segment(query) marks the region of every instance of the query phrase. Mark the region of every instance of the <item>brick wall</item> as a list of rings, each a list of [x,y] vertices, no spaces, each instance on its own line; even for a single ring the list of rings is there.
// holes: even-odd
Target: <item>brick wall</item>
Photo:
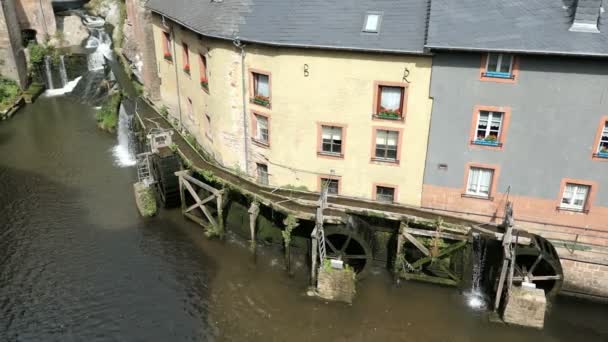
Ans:
[[[37,40],[42,43],[46,36],[51,37],[56,34],[57,27],[51,0],[16,0],[16,6],[17,18],[22,29],[31,29],[37,31]]]
[[[595,296],[606,297],[608,298],[608,265],[604,265],[579,261],[562,259],[561,261],[565,276],[564,282],[562,290],[568,292],[579,294],[586,294]]]

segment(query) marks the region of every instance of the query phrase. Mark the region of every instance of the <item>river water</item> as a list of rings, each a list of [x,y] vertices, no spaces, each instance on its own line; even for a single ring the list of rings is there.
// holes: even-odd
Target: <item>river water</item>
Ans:
[[[487,314],[469,308],[464,297],[454,289],[418,283],[404,283],[396,288],[383,270],[358,284],[356,300],[352,306],[321,301],[305,296],[307,267],[297,263],[294,278],[284,274],[281,253],[262,248],[256,261],[252,259],[245,243],[233,237],[224,242],[207,240],[199,227],[182,218],[178,211],[163,211],[156,218],[142,219],[137,212],[131,190],[136,177],[135,169],[116,166],[113,154],[116,138],[95,128],[94,108],[64,96],[40,99],[27,107],[11,120],[0,123],[0,341],[205,341],[222,340],[245,341],[526,341],[608,341],[608,306],[561,297],[552,305],[543,331],[507,326],[488,322]]]

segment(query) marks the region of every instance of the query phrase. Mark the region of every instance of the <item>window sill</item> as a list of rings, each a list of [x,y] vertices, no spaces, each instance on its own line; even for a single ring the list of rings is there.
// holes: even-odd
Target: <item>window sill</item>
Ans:
[[[586,209],[580,209],[570,208],[559,206],[557,206],[556,209],[557,211],[564,212],[576,213],[583,214],[588,214],[590,210]]]
[[[317,152],[317,156],[321,157],[325,157],[333,159],[344,159],[344,154],[340,153],[335,153],[319,151]]]
[[[391,159],[375,158],[371,158],[371,162],[378,163],[393,165],[395,165],[395,166],[400,164],[400,161],[396,159]]]
[[[404,116],[397,116],[399,117],[391,116],[387,116],[376,114],[372,114],[372,120],[377,120],[394,121],[398,121],[403,122],[404,120]]]
[[[173,59],[172,56],[164,56],[164,60],[167,62],[172,64],[173,63]]]
[[[600,152],[601,153],[597,153],[593,154],[594,159],[595,158],[604,159],[608,159],[608,153],[604,153]]]
[[[205,92],[209,93],[209,88],[208,81],[201,81],[200,83],[201,87]]]
[[[494,200],[494,197],[488,196],[475,195],[471,194],[464,193],[460,195],[463,198],[467,198],[483,200],[492,201]]]
[[[253,143],[261,147],[268,148],[270,147],[269,143],[267,142],[262,141],[255,138],[251,138]]]

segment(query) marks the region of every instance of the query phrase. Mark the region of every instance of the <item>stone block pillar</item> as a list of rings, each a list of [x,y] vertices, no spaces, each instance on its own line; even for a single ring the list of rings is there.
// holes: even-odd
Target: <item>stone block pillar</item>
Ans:
[[[521,287],[512,287],[507,299],[505,309],[503,315],[503,319],[506,323],[537,328],[541,330],[544,326],[544,322],[547,304],[544,290],[540,289]]]

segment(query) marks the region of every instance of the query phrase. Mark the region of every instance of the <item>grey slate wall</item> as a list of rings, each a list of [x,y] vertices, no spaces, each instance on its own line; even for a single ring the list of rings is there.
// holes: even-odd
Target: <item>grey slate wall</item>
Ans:
[[[479,80],[481,55],[477,53],[439,53],[434,57],[431,90],[434,101],[424,183],[444,187],[463,188],[465,163],[472,162],[500,165],[501,171],[497,186],[497,192],[505,192],[510,185],[512,194],[548,199],[556,199],[560,190],[560,183],[563,178],[571,178],[595,181],[600,185],[594,205],[608,206],[608,162],[592,161],[591,157],[596,133],[601,117],[608,114],[608,60],[537,56],[520,56],[520,72],[516,84],[485,82]],[[475,105],[502,106],[511,106],[511,121],[503,151],[471,149],[469,145],[469,134]],[[447,170],[438,170],[439,163],[449,165]]]

